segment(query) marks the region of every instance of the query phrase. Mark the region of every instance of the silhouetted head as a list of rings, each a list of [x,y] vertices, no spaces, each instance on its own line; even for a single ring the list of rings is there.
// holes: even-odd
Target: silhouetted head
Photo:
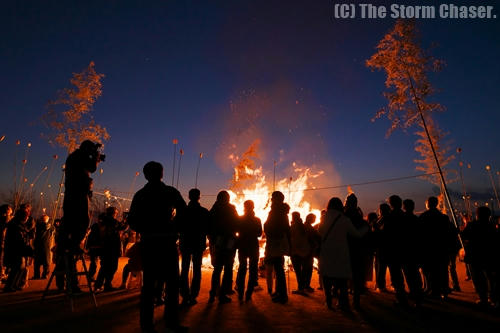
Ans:
[[[350,193],[346,198],[345,203],[345,209],[354,209],[358,207],[358,200],[354,193]]]
[[[44,223],[46,224],[48,223],[50,218],[49,217],[48,215],[44,214],[40,217],[39,221]]]
[[[224,190],[218,193],[216,201],[222,203],[229,203],[230,201],[230,196],[228,192]]]
[[[195,188],[194,188],[190,190],[188,196],[189,196],[189,200],[194,202],[198,202],[200,200],[201,194],[199,189]]]
[[[306,216],[305,224],[306,223],[312,225],[316,220],[316,215],[312,213],[311,213]]]
[[[10,205],[6,204],[0,206],[0,215],[3,216],[8,216],[12,215],[13,211],[12,207]]]
[[[390,207],[394,210],[395,209],[401,209],[402,205],[402,199],[397,195],[393,195],[388,198],[389,203]]]
[[[384,203],[383,203],[379,205],[379,212],[380,216],[387,216],[390,212],[390,206],[388,204]]]
[[[377,214],[374,212],[372,212],[367,215],[367,220],[370,225],[373,225],[378,218]]]
[[[282,192],[278,191],[274,191],[272,194],[271,199],[272,203],[283,203],[285,198]]]
[[[143,172],[145,177],[149,182],[156,181],[160,181],[163,177],[163,167],[161,163],[153,161],[149,161],[151,162],[146,163],[143,169]]]
[[[106,209],[106,215],[107,217],[116,218],[118,214],[118,209],[115,207],[111,206],[107,208]]]
[[[477,220],[482,221],[488,221],[491,216],[491,209],[485,206],[481,206],[477,208],[476,211]]]
[[[415,204],[413,200],[409,199],[405,199],[403,202],[403,208],[405,212],[409,213],[413,213],[413,212],[415,208]]]
[[[80,149],[86,152],[91,152],[95,151],[103,145],[99,143],[95,143],[90,140],[84,140],[80,145],[79,149]]]
[[[439,202],[437,197],[433,196],[432,196],[428,198],[426,202],[427,209],[433,209],[437,208]]]
[[[343,206],[342,202],[338,197],[334,197],[330,199],[327,206],[327,210],[331,210],[332,209],[342,212],[344,207]]]
[[[295,211],[293,212],[292,213],[292,222],[302,222],[300,215],[300,213],[296,211]]]
[[[254,202],[251,200],[246,200],[244,203],[244,210],[245,214],[250,214],[254,212]]]

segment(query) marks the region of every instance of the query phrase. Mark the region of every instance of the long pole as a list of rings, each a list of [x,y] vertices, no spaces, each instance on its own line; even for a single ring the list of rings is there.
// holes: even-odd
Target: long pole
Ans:
[[[203,157],[203,153],[201,153],[200,152],[198,161],[197,165],[195,181],[195,188],[199,188],[197,186],[199,170],[202,157]]]
[[[173,162],[172,177],[172,181],[171,185],[174,186],[175,169],[176,159],[176,154],[178,141],[177,139],[173,139],[174,150],[173,157]]]
[[[440,178],[444,191],[445,197],[449,206],[453,222],[456,228],[458,228],[458,225],[453,205],[451,201],[445,179],[439,161],[434,145],[427,126],[423,112],[420,105],[419,100],[414,87],[412,79],[409,73],[407,73],[410,85],[411,90],[414,98],[414,102],[416,105],[427,137],[438,169]],[[463,246],[462,238],[459,236],[460,243]]]
[[[463,198],[468,218],[472,216],[471,211],[470,205],[470,201],[466,191],[463,175],[463,163],[461,155],[462,150],[460,147],[456,149],[459,156],[459,174],[461,183],[462,191]]]
[[[183,149],[180,149],[179,152],[179,160],[178,169],[177,178],[176,187],[178,190],[179,186],[179,180],[180,176],[181,164],[182,157],[184,153]]]
[[[62,167],[62,173],[57,196],[54,206],[54,208],[52,216],[52,221],[54,222],[57,215],[57,211],[59,206],[60,199],[62,194],[62,188],[64,184],[65,170],[65,163]]]
[[[493,179],[492,172],[491,174],[491,169],[490,165],[487,165],[486,168],[487,171],[493,188],[497,202],[497,206],[498,206],[500,210],[500,202],[498,194],[495,183]]]
[[[273,193],[275,190],[275,183],[276,173],[276,169],[277,163],[275,159],[274,161],[273,176]]]
[[[17,210],[18,202],[18,197],[17,178],[17,164],[18,148],[21,142],[19,141],[21,140],[16,140],[16,145],[14,161],[14,212],[18,211]]]

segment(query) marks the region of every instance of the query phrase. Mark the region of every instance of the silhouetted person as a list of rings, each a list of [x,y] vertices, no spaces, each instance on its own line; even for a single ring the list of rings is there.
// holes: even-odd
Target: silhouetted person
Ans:
[[[469,222],[466,226],[462,233],[465,250],[465,262],[469,265],[475,289],[480,299],[479,305],[484,308],[489,308],[488,295],[489,290],[491,300],[498,304],[499,298],[498,274],[500,274],[499,265],[500,242],[499,235],[494,223],[490,219],[491,215],[491,211],[488,207],[482,206],[477,208],[476,213],[476,220]]]
[[[386,286],[387,260],[389,250],[388,245],[386,238],[386,234],[384,229],[385,223],[389,217],[390,213],[390,206],[385,203],[379,205],[379,217],[374,226],[375,258],[376,285],[377,291],[382,292],[387,292]]]
[[[224,303],[230,302],[232,298],[228,297],[228,293],[232,288],[232,278],[234,258],[236,247],[236,236],[238,220],[238,215],[235,206],[230,203],[230,197],[228,191],[222,191],[218,193],[216,201],[210,211],[210,241],[214,249],[212,261],[214,268],[212,275],[209,302],[213,302],[218,295],[219,302]],[[224,271],[221,285],[221,276],[222,270]]]
[[[143,331],[154,331],[153,324],[155,290],[155,284],[159,281],[166,281],[167,286],[166,293],[166,303],[164,309],[164,317],[167,328],[175,330],[180,328],[178,311],[179,301],[179,266],[178,249],[176,243],[178,236],[178,231],[175,223],[174,214],[182,215],[186,205],[180,193],[174,188],[166,185],[162,182],[163,174],[163,166],[157,162],[147,162],[143,169],[144,175],[148,182],[145,186],[134,195],[129,212],[128,221],[131,229],[139,233],[141,238],[141,250],[143,269],[143,285],[141,290],[140,313],[140,326]]]
[[[80,244],[86,234],[90,221],[88,209],[89,207],[89,201],[92,195],[92,179],[89,175],[96,171],[98,163],[104,160],[104,155],[100,155],[99,148],[103,145],[86,140],[81,143],[80,147],[71,153],[66,160],[65,167],[65,188],[63,204],[63,217],[60,229],[58,244],[58,251],[68,250],[80,252]]]
[[[299,212],[293,212],[290,230],[291,238],[291,258],[294,271],[296,276],[298,289],[291,292],[294,294],[303,294],[305,291],[305,262],[306,258],[310,255],[311,249],[308,240],[305,228]]]
[[[361,238],[357,237],[349,237],[349,243],[351,263],[352,273],[353,304],[355,308],[360,308],[360,296],[366,288],[365,283],[366,274],[368,263],[368,258],[369,248],[367,242],[367,234]],[[347,196],[344,207],[344,213],[351,221],[351,222],[357,230],[364,230],[368,229],[368,225],[364,219],[362,211],[358,206],[358,200],[354,193],[352,193]]]
[[[425,274],[428,279],[428,284],[431,296],[437,298],[447,296],[449,292],[448,279],[448,268],[450,248],[450,223],[448,217],[440,212],[437,208],[438,204],[438,199],[432,196],[426,201],[427,210],[419,216],[421,222],[423,239],[422,239],[424,259],[423,262],[423,269]]]
[[[120,230],[121,226],[118,220],[116,219],[118,215],[118,210],[114,207],[108,207],[106,210],[106,214],[103,218],[102,224],[103,226],[102,243],[100,267],[94,286],[97,291],[104,286],[104,291],[111,291],[115,290],[112,285],[113,277],[117,270],[119,258],[121,254],[121,249]]]
[[[321,237],[321,249],[319,263],[320,271],[322,275],[326,304],[329,309],[332,309],[333,288],[339,291],[338,306],[343,310],[348,311],[350,307],[348,299],[348,282],[352,277],[352,272],[350,255],[348,237],[362,237],[368,230],[367,228],[358,231],[347,216],[343,213],[344,209],[342,202],[339,198],[334,197],[328,202],[325,220],[319,227],[319,233]]]
[[[266,237],[266,262],[273,266],[276,276],[276,292],[272,296],[272,302],[285,303],[288,301],[286,279],[284,269],[284,256],[289,255],[290,249],[290,229],[288,215],[290,208],[288,204],[284,203],[284,194],[278,191],[272,192],[271,203],[271,208],[264,226],[264,230]]]
[[[125,251],[125,256],[129,258],[127,263],[124,267],[122,273],[122,282],[119,289],[125,289],[127,285],[127,281],[130,274],[135,276],[141,273],[142,269],[141,248],[140,239],[140,235],[139,235],[132,231],[130,236],[131,238]]]
[[[367,237],[367,244],[369,248],[368,259],[367,269],[366,276],[366,281],[374,281],[374,277],[373,274],[375,262],[374,262],[377,243],[376,245],[376,237],[375,233],[376,223],[378,219],[378,213],[372,212],[367,214],[367,223],[370,231]]]
[[[105,217],[105,213],[99,214],[97,222],[91,225],[89,234],[86,241],[86,249],[87,249],[90,261],[89,268],[89,275],[92,281],[94,280],[97,269],[97,263],[99,259],[102,254],[103,244],[103,238],[105,231],[105,227],[103,223]]]
[[[258,276],[259,242],[258,238],[262,235],[262,229],[261,220],[255,216],[254,209],[254,203],[250,200],[244,201],[244,214],[240,219],[238,226],[238,238],[237,243],[239,266],[236,281],[238,296],[241,301],[244,294],[246,302],[250,300],[255,286],[257,285]],[[248,264],[249,276],[245,294],[245,281],[247,269]]]
[[[449,264],[448,262],[449,277],[451,277],[452,287],[451,291],[456,291],[460,292],[461,290],[457,271],[456,270],[456,262],[457,262],[460,250],[462,247],[459,237],[459,233],[458,229],[453,222],[449,221],[449,230],[450,228],[449,235],[450,239],[449,240]],[[447,284],[449,287],[449,280]]]
[[[385,242],[387,243],[387,260],[392,284],[395,290],[396,296],[396,305],[404,307],[408,306],[407,298],[404,283],[405,276],[411,295],[415,298],[416,305],[420,305],[420,296],[421,292],[418,278],[420,277],[418,273],[416,263],[412,267],[409,263],[413,261],[411,253],[415,250],[412,247],[412,241],[415,237],[416,227],[412,225],[415,221],[409,214],[405,214],[402,209],[402,200],[398,195],[393,195],[388,198],[391,211],[384,225]],[[412,213],[413,211],[408,205],[407,210]],[[410,266],[415,269],[409,269]]]
[[[51,261],[51,250],[50,248],[54,232],[54,228],[49,222],[49,216],[44,214],[36,223],[36,227],[34,243],[34,274],[33,279],[46,279],[49,271],[49,265]],[[42,275],[40,275],[40,268],[43,267]]]
[[[31,206],[27,204],[23,204],[17,212],[12,220],[8,224],[5,239],[5,253],[4,262],[9,271],[8,277],[5,284],[4,291],[14,291],[23,289],[26,283],[27,267],[27,263],[28,257],[33,257],[33,249],[30,243],[29,229],[28,225],[32,219],[30,215],[31,213]]]
[[[5,204],[0,207],[0,279],[4,279],[4,243],[5,235],[8,224],[12,218],[13,210],[9,205]]]
[[[188,305],[193,305],[197,303],[196,299],[199,294],[202,275],[201,274],[201,269],[203,253],[206,248],[206,238],[208,233],[209,223],[209,211],[200,205],[200,191],[197,189],[191,189],[189,192],[189,202],[180,226],[180,249],[182,257],[182,268],[180,278],[180,293],[183,299],[183,304]],[[191,262],[193,266],[193,274],[190,287],[189,278],[189,273]]]
[[[319,250],[321,241],[321,237],[317,231],[312,225],[316,220],[316,215],[311,213],[306,216],[306,219],[304,223],[304,227],[309,245],[310,250],[308,254],[304,259],[304,266],[303,270],[304,282],[304,290],[307,292],[314,292],[314,289],[310,286],[312,276],[313,268],[314,257],[319,255]]]
[[[423,293],[422,286],[422,278],[419,269],[422,260],[420,256],[421,243],[422,239],[422,227],[419,218],[414,214],[415,204],[413,200],[409,199],[405,199],[403,202],[403,208],[404,212],[403,217],[405,245],[406,245],[405,256],[403,259],[402,264],[403,273],[410,291],[410,296],[415,302],[417,306],[421,304]]]

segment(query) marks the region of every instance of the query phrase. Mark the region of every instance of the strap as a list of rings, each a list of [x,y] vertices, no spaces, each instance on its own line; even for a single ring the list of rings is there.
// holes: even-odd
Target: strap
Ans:
[[[339,220],[342,215],[343,214],[339,214],[335,219],[327,231],[325,235],[322,240],[323,243],[326,239],[327,239],[329,234],[335,225],[338,220]]]

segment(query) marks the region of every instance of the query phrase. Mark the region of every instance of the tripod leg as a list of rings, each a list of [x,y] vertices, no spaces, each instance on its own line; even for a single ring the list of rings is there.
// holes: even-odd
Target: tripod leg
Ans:
[[[53,280],[56,274],[56,266],[57,268],[59,263],[61,259],[62,258],[58,258],[56,262],[56,264],[51,274],[45,289],[43,293],[41,301],[43,302],[47,294]]]
[[[83,254],[80,255],[80,260],[82,261],[82,265],[88,285],[91,297],[93,301],[95,307],[97,307],[97,303],[94,290],[93,291],[93,286],[92,286],[90,277]]]

